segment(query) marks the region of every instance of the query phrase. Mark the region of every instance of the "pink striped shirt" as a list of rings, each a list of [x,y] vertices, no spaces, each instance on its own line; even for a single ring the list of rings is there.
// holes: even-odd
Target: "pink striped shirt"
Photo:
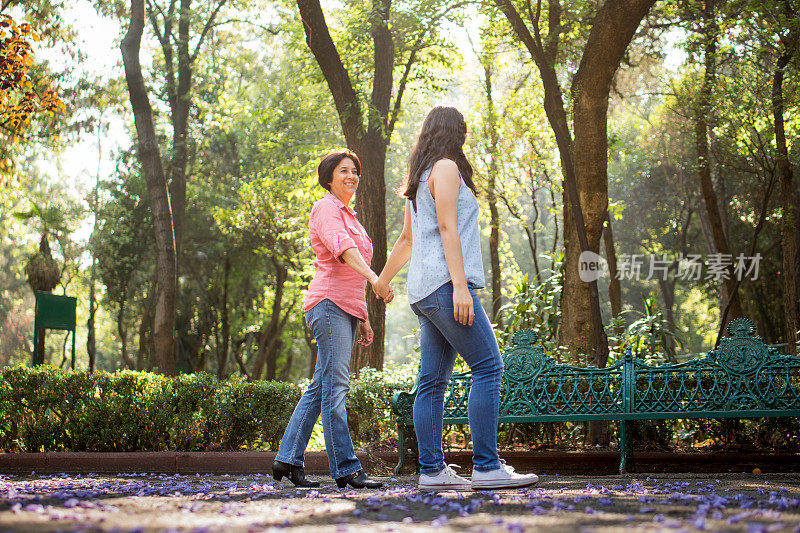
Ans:
[[[315,254],[315,274],[310,284],[303,303],[303,312],[308,311],[324,299],[329,299],[344,311],[363,321],[368,319],[365,295],[366,279],[341,260],[342,253],[348,249],[356,247],[367,265],[371,262],[373,251],[372,242],[364,228],[356,218],[356,212],[331,193],[327,194],[315,203],[309,216],[309,232],[312,248]]]

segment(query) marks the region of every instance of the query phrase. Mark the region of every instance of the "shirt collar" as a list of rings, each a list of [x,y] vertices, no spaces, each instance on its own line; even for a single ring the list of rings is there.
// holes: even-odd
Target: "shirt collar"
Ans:
[[[358,213],[354,210],[348,205],[345,205],[337,196],[330,192],[328,192],[324,197],[331,199],[335,205],[341,209],[344,209],[352,215],[354,216]]]

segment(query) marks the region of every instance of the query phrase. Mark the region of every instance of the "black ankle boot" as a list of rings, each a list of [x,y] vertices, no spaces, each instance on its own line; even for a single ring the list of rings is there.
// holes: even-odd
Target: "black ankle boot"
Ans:
[[[382,487],[383,483],[369,478],[362,469],[358,471],[343,477],[336,478],[336,483],[339,488],[345,488],[348,484],[355,488],[365,488],[376,489]]]
[[[303,467],[294,465],[276,460],[273,464],[273,476],[276,481],[280,481],[284,477],[290,480],[295,486],[302,487],[319,487],[319,482],[311,481],[306,479]]]

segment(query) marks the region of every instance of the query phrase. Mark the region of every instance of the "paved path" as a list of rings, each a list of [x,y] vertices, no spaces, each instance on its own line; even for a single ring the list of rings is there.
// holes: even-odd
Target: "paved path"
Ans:
[[[417,491],[412,477],[389,478],[385,488],[377,491],[339,491],[329,479],[315,477],[324,483],[320,489],[299,490],[262,475],[246,476],[117,475],[63,475],[49,476],[0,476],[0,532],[89,531],[143,532],[147,531],[242,532],[271,531],[316,532],[370,531],[377,532],[451,531],[490,532],[555,531],[740,531],[751,533],[800,530],[800,474],[708,474],[605,476],[543,476],[538,486],[519,490],[428,494]]]

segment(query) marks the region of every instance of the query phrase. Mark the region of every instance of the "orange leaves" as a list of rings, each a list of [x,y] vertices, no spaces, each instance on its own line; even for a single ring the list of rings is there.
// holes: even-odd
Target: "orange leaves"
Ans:
[[[37,94],[28,75],[28,69],[33,63],[33,52],[30,40],[38,42],[39,38],[29,23],[17,24],[10,15],[0,13],[0,123],[12,131],[29,122],[32,115],[41,112],[52,114],[57,111],[63,111],[66,107],[53,90],[47,90]]]

